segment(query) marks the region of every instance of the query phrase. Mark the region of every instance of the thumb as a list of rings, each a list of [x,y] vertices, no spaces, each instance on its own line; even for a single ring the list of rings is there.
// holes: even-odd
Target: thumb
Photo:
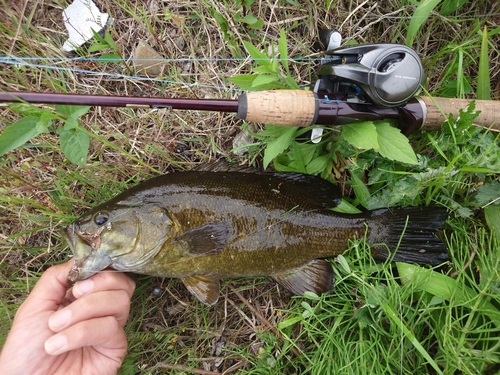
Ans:
[[[36,284],[34,288],[20,308],[27,311],[30,315],[35,314],[41,311],[56,311],[65,297],[67,289],[70,287],[70,283],[67,278],[73,264],[73,260],[51,267],[44,272]]]

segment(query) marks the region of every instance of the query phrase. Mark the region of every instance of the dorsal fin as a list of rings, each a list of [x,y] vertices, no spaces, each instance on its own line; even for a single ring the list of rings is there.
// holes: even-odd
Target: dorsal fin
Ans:
[[[293,172],[262,172],[247,166],[241,166],[224,161],[202,164],[193,169],[194,171],[217,172],[223,172],[246,173],[268,176],[273,178],[278,190],[287,191],[291,194],[299,194],[302,198],[307,197],[308,203],[313,207],[324,208],[328,209],[336,207],[340,204],[342,196],[339,188],[332,183],[317,176],[310,175]]]
[[[199,165],[193,168],[192,171],[216,172],[231,172],[252,173],[264,173],[266,172],[261,172],[254,168],[249,166],[243,166],[233,163],[222,160],[223,161],[217,161]]]
[[[288,189],[291,194],[299,194],[303,199],[307,199],[312,206],[329,209],[337,206],[340,204],[342,197],[340,190],[337,186],[317,176],[303,174],[291,172],[271,172],[267,174],[274,176],[275,178],[285,181],[279,188],[285,193]]]

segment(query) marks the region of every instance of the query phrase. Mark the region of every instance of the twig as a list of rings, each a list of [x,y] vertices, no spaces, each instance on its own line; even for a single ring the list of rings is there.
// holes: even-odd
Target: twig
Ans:
[[[24,5],[20,15],[19,21],[15,36],[14,35],[13,41],[9,49],[8,54],[8,55],[12,55],[12,52],[17,41],[22,28],[22,19],[26,10],[27,6],[29,2],[30,1],[26,0],[24,3]],[[34,4],[33,9],[38,5],[38,1]]]
[[[469,259],[465,264],[463,268],[464,269],[458,270],[450,274],[451,279],[452,278],[456,277],[459,273],[465,271],[470,265],[475,257],[476,251],[473,247]]]
[[[275,334],[278,339],[284,342],[288,340],[283,336],[282,336],[278,329],[272,324],[253,306],[241,295],[239,291],[235,290],[234,286],[232,284],[230,287],[235,294],[252,312],[260,320]],[[291,346],[291,351],[296,357],[300,357],[301,354],[299,352],[295,347]],[[231,300],[228,301],[232,302]]]
[[[222,375],[218,372],[216,372],[199,369],[191,368],[187,366],[181,365],[170,364],[159,362],[161,363],[157,363],[155,367],[159,368],[163,368],[167,369],[184,371],[190,373],[192,373],[204,375]]]

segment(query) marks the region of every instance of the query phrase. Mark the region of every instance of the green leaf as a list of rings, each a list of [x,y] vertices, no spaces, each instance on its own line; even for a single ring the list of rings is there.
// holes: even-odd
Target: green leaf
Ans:
[[[275,76],[260,74],[254,79],[252,84],[252,88],[263,85],[271,83],[276,81],[277,77]]]
[[[465,109],[459,109],[459,115],[455,118],[451,113],[445,123],[444,123],[442,128],[444,132],[458,134],[458,135],[462,134],[470,128],[473,127],[473,123],[475,119],[479,116],[480,112],[475,110],[475,102],[471,101]]]
[[[259,76],[256,74],[240,74],[242,75],[237,75],[229,78],[230,82],[236,85],[243,90],[253,90],[254,86],[253,84],[254,80]]]
[[[290,317],[278,323],[278,329],[281,330],[282,330],[290,326],[292,326],[299,322],[301,322],[304,318],[301,316],[297,316],[293,317]]]
[[[243,20],[242,14],[241,11],[236,12],[233,16],[233,19],[237,22],[242,22]]]
[[[283,81],[285,88],[294,89],[300,89],[300,87],[297,83],[293,77],[285,77],[283,80]]]
[[[500,205],[500,183],[494,180],[493,181],[486,183],[478,188],[478,192],[474,198],[474,202],[479,206],[483,206],[493,204]]]
[[[277,71],[271,66],[259,66],[252,69],[252,71],[256,73],[261,73],[272,74],[276,75]]]
[[[252,14],[250,13],[251,14],[247,14],[242,20],[242,21],[250,26],[250,28],[255,29],[260,29],[264,26],[264,22],[261,20],[257,18]]]
[[[359,178],[358,174],[362,174],[363,171],[359,170],[354,171],[354,170],[350,172],[351,176],[351,185],[354,191],[356,197],[359,201],[363,207],[368,208],[367,206],[367,202],[370,197],[370,193],[367,187],[360,177]]]
[[[477,89],[476,95],[478,99],[489,100],[491,99],[491,91],[490,76],[489,67],[488,44],[488,33],[487,28],[485,25],[483,32],[481,48],[479,62],[478,74]]]
[[[483,298],[475,291],[471,288],[448,276],[432,270],[424,268],[420,266],[397,262],[396,264],[401,280],[405,283],[412,283],[413,288],[422,290],[448,301],[453,301],[454,305],[472,308],[477,312],[487,316],[500,328],[500,312],[487,298]]]
[[[110,47],[109,46],[106,42],[106,44],[96,43],[97,44],[92,44],[88,49],[88,51],[89,53],[96,52],[103,50]]]
[[[43,109],[31,104],[19,103],[9,103],[8,106],[10,109],[15,111],[25,116],[40,116],[41,114],[44,110]]]
[[[423,24],[427,19],[435,7],[439,4],[441,0],[422,0],[418,5],[412,17],[409,25],[407,34],[406,39],[406,45],[411,46],[420,29]]]
[[[286,38],[285,31],[282,27],[280,30],[280,36],[278,44],[278,50],[280,54],[281,61],[288,76],[290,73],[288,63],[288,58],[287,43]]]
[[[367,200],[365,205],[367,209],[372,210],[385,207],[391,207],[403,205],[407,205],[415,199],[420,194],[423,189],[423,185],[415,181],[414,175],[408,175],[396,181],[396,183],[390,185],[379,193],[371,195]]]
[[[117,50],[118,52],[118,48],[115,43],[109,31],[109,30],[106,29],[104,39],[108,44],[111,49],[116,52]]]
[[[39,134],[44,133],[49,131],[48,127],[52,124],[52,119],[54,116],[51,111],[50,109],[44,109],[40,115],[39,120],[36,125],[37,130]]]
[[[66,129],[64,127],[57,130],[59,131],[61,148],[66,157],[72,162],[78,165],[84,165],[87,161],[87,157],[90,141],[88,134],[82,131],[78,128]]]
[[[269,142],[264,152],[263,164],[263,168],[266,169],[272,160],[289,147],[294,137],[297,127],[289,127],[277,138]]]
[[[306,166],[305,168],[306,163],[305,159],[310,153],[305,150],[301,147],[300,143],[295,141],[290,143],[290,152],[287,153],[292,157],[292,161],[288,164],[289,166],[293,165],[293,167],[297,172],[302,173],[306,173]],[[295,139],[295,134],[294,137]]]
[[[78,127],[79,126],[79,122],[74,118],[72,117],[70,117],[64,121],[64,129],[67,130],[73,129]]]
[[[224,40],[227,40],[228,38],[229,23],[223,15],[211,8],[210,11],[211,14],[219,25],[224,35]]]
[[[58,113],[62,114],[68,118],[70,117],[77,118],[85,114],[89,111],[91,107],[90,106],[72,105],[56,105],[55,107]]]
[[[351,273],[351,270],[349,265],[346,259],[343,255],[339,254],[336,258],[336,260],[344,271],[347,274]]]
[[[440,12],[441,15],[445,16],[449,14],[454,12],[464,5],[467,1],[468,0],[444,0],[442,4]]]
[[[246,41],[243,42],[245,48],[250,55],[259,65],[270,66],[272,64],[270,60],[267,55],[259,50],[254,46],[250,43]]]
[[[98,59],[99,62],[121,62],[122,60],[122,59],[119,55],[115,54],[102,54]]]
[[[73,108],[75,111],[69,116],[65,122],[65,126],[69,125],[72,127],[78,127],[80,123],[79,122],[78,118],[82,115],[86,113],[87,113],[90,108],[91,107],[87,107],[83,106],[79,108]]]
[[[331,156],[327,154],[328,155],[317,156],[319,157],[314,158],[311,162],[306,165],[306,173],[309,174],[316,175],[324,171],[327,166],[329,161],[331,158]]]
[[[0,136],[0,156],[3,155],[9,151],[21,146],[34,137],[42,133],[37,125],[41,118],[37,116],[27,116],[12,124],[6,128]]]
[[[343,197],[339,205],[333,208],[332,207],[332,211],[339,212],[339,213],[354,214],[360,213],[363,211],[361,211],[350,203],[345,200]]]
[[[364,122],[342,125],[342,137],[349,143],[355,147],[361,149],[378,149],[379,147],[377,129],[373,122],[367,122]]]
[[[378,140],[380,147],[378,151],[380,154],[390,160],[393,160],[409,164],[418,164],[417,158],[407,138],[397,129],[386,123],[383,123],[376,126],[376,128],[378,135]]]
[[[103,37],[97,32],[93,29],[92,28],[92,33],[94,38],[99,42],[102,44],[107,44],[107,43]]]
[[[485,207],[484,212],[487,224],[490,229],[495,235],[498,241],[500,241],[500,205],[495,205],[497,206],[489,206]]]
[[[449,79],[443,83],[442,88],[437,92],[439,92],[439,96],[445,97],[452,98],[456,97],[457,93],[459,90],[459,85],[457,80],[455,79]],[[472,92],[472,87],[469,82],[467,78],[468,77],[463,77],[462,83],[462,87],[463,93],[468,93]]]

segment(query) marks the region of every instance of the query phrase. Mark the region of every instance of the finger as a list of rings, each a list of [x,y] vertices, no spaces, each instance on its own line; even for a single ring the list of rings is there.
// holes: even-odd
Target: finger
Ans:
[[[129,313],[130,305],[130,297],[126,291],[122,290],[115,290],[111,291],[105,291],[92,293],[78,299],[63,309],[56,312],[50,316],[48,323],[50,329],[55,332],[59,332],[68,327],[83,321],[108,316],[114,317],[122,326],[125,325]]]
[[[35,314],[41,311],[55,311],[65,296],[69,283],[67,279],[68,274],[72,267],[74,261],[70,261],[65,263],[48,268],[42,275],[32,291],[23,304],[20,309],[26,310],[30,314]]]
[[[55,335],[48,339],[45,343],[45,349],[48,354],[57,355],[72,350],[84,347],[95,346],[102,346],[99,351],[106,350],[116,351],[125,353],[127,345],[125,332],[117,320],[111,316],[107,316],[80,322],[71,326],[62,332]]]
[[[113,272],[101,271],[88,279],[76,282],[72,290],[73,296],[77,299],[85,295],[95,292],[109,290],[123,290],[131,297],[135,289],[135,283],[132,279],[121,272]]]

